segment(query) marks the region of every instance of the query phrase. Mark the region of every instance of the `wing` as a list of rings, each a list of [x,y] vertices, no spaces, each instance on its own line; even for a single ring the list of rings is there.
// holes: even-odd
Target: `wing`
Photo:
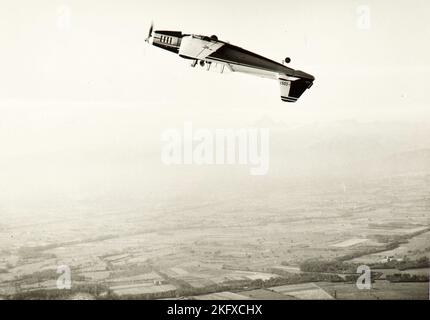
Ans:
[[[301,71],[293,69],[264,57],[236,46],[226,43],[205,57],[206,61],[224,64],[233,72],[242,72],[279,80],[281,88],[281,97],[282,101],[291,102],[295,102],[303,93],[307,89],[311,87],[315,78],[311,75]]]
[[[273,78],[278,78],[278,75],[282,74],[290,77],[303,78],[314,80],[313,76],[298,70],[295,70],[286,66],[244,49],[227,43],[225,44],[212,53],[206,56],[206,60],[213,61],[220,63],[224,63],[229,65],[233,71],[252,73],[259,75],[267,76]]]

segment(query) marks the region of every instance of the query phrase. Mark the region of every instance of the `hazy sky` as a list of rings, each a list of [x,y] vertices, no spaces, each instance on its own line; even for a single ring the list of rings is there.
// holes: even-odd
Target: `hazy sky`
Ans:
[[[283,118],[312,119],[327,116],[380,118],[415,113],[427,116],[430,67],[428,59],[430,52],[429,2],[425,0],[389,0],[275,1],[186,1],[108,0],[104,1],[62,0],[19,1],[3,0],[0,15],[0,102],[3,107],[12,101],[25,103],[59,101],[58,108],[70,108],[62,103],[74,101],[116,103],[133,102],[147,108],[171,114],[172,108],[181,117],[187,113],[205,113],[237,111],[239,115],[246,111],[260,115],[262,108],[268,113]],[[146,45],[144,41],[151,20],[155,20],[155,29],[179,30],[189,33],[216,34],[219,38],[257,52],[280,62],[286,55],[292,58],[291,66],[313,74],[316,78],[315,86],[306,93],[298,105],[282,104],[279,98],[279,85],[273,81],[238,74],[223,75],[189,68],[189,63],[170,53]],[[369,29],[360,27],[364,19],[370,19]],[[368,7],[369,17],[363,17]]]
[[[137,191],[141,190],[140,184],[160,180],[158,173],[169,171],[159,163],[161,130],[172,127],[180,128],[185,121],[192,121],[196,127],[210,126],[219,128],[249,126],[266,115],[275,121],[302,123],[347,119],[389,121],[393,120],[426,121],[430,118],[428,93],[429,89],[430,26],[430,3],[426,0],[336,0],[228,1],[68,0],[2,0],[0,14],[0,208],[9,196],[11,209],[22,201],[21,192],[36,196],[45,190],[60,190],[59,183],[69,188],[64,197],[93,178],[98,191],[114,184],[129,194],[128,179],[139,179]],[[239,74],[219,74],[189,67],[189,61],[144,43],[152,19],[156,29],[172,30],[209,35],[215,34],[220,38],[278,61],[288,56],[292,58],[291,66],[316,76],[315,86],[306,92],[297,104],[281,103],[277,81]],[[175,180],[178,168],[172,168],[169,178]],[[292,130],[290,142],[296,138]],[[153,158],[145,156],[148,151]]]

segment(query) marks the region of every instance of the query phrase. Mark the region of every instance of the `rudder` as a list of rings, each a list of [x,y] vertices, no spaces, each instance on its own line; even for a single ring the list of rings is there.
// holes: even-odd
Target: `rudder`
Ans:
[[[279,79],[281,97],[281,101],[294,103],[300,98],[304,91],[312,86],[313,82],[312,80],[304,79],[290,80],[284,76],[280,76]]]

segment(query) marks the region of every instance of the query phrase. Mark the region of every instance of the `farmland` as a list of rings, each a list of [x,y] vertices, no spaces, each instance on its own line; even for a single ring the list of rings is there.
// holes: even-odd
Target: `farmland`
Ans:
[[[175,210],[161,210],[140,205],[119,216],[112,209],[122,210],[120,204],[109,203],[110,210],[90,206],[93,214],[71,216],[64,221],[51,213],[43,220],[32,221],[28,216],[3,221],[1,226],[0,281],[0,295],[6,298],[23,293],[55,289],[58,265],[67,265],[71,268],[73,282],[82,291],[92,291],[88,289],[99,285],[98,297],[135,298],[162,298],[210,294],[217,298],[216,292],[232,292],[219,295],[234,298],[233,292],[252,298],[261,296],[304,299],[333,296],[335,290],[337,298],[368,298],[373,295],[354,289],[354,284],[326,283],[315,288],[315,283],[306,289],[289,290],[295,294],[287,295],[278,291],[258,288],[259,284],[285,281],[285,274],[295,274],[294,282],[301,281],[300,264],[309,259],[335,260],[339,259],[353,263],[368,264],[379,262],[386,256],[413,259],[429,255],[430,248],[428,183],[430,176],[402,176],[388,179],[376,179],[358,183],[352,179],[348,194],[339,193],[338,183],[329,184],[325,181],[312,182],[302,179],[289,186],[284,184],[282,188],[272,184],[270,196],[257,198],[260,186],[241,195],[244,201],[238,201],[237,197],[222,195],[222,200],[214,197],[201,202],[183,198],[175,199]],[[400,298],[410,293],[412,297],[426,299],[428,292],[428,283],[390,283],[383,279],[374,286],[378,293],[377,298]]]

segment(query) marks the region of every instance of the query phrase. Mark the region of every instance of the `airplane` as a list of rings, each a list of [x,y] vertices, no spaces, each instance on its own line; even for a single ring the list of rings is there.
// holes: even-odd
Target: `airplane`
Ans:
[[[216,35],[206,36],[191,34],[184,34],[179,31],[153,31],[153,24],[151,24],[146,42],[160,48],[177,54],[182,58],[191,60],[191,66],[194,67],[198,64],[208,70],[211,68],[212,64],[217,64],[221,65],[221,74],[225,67],[232,72],[240,72],[277,80],[279,80],[281,100],[285,102],[293,103],[297,101],[305,91],[311,87],[315,78],[311,75],[302,71],[290,68],[285,65],[291,62],[291,58],[287,57],[282,64],[269,59],[224,41],[220,41]]]

